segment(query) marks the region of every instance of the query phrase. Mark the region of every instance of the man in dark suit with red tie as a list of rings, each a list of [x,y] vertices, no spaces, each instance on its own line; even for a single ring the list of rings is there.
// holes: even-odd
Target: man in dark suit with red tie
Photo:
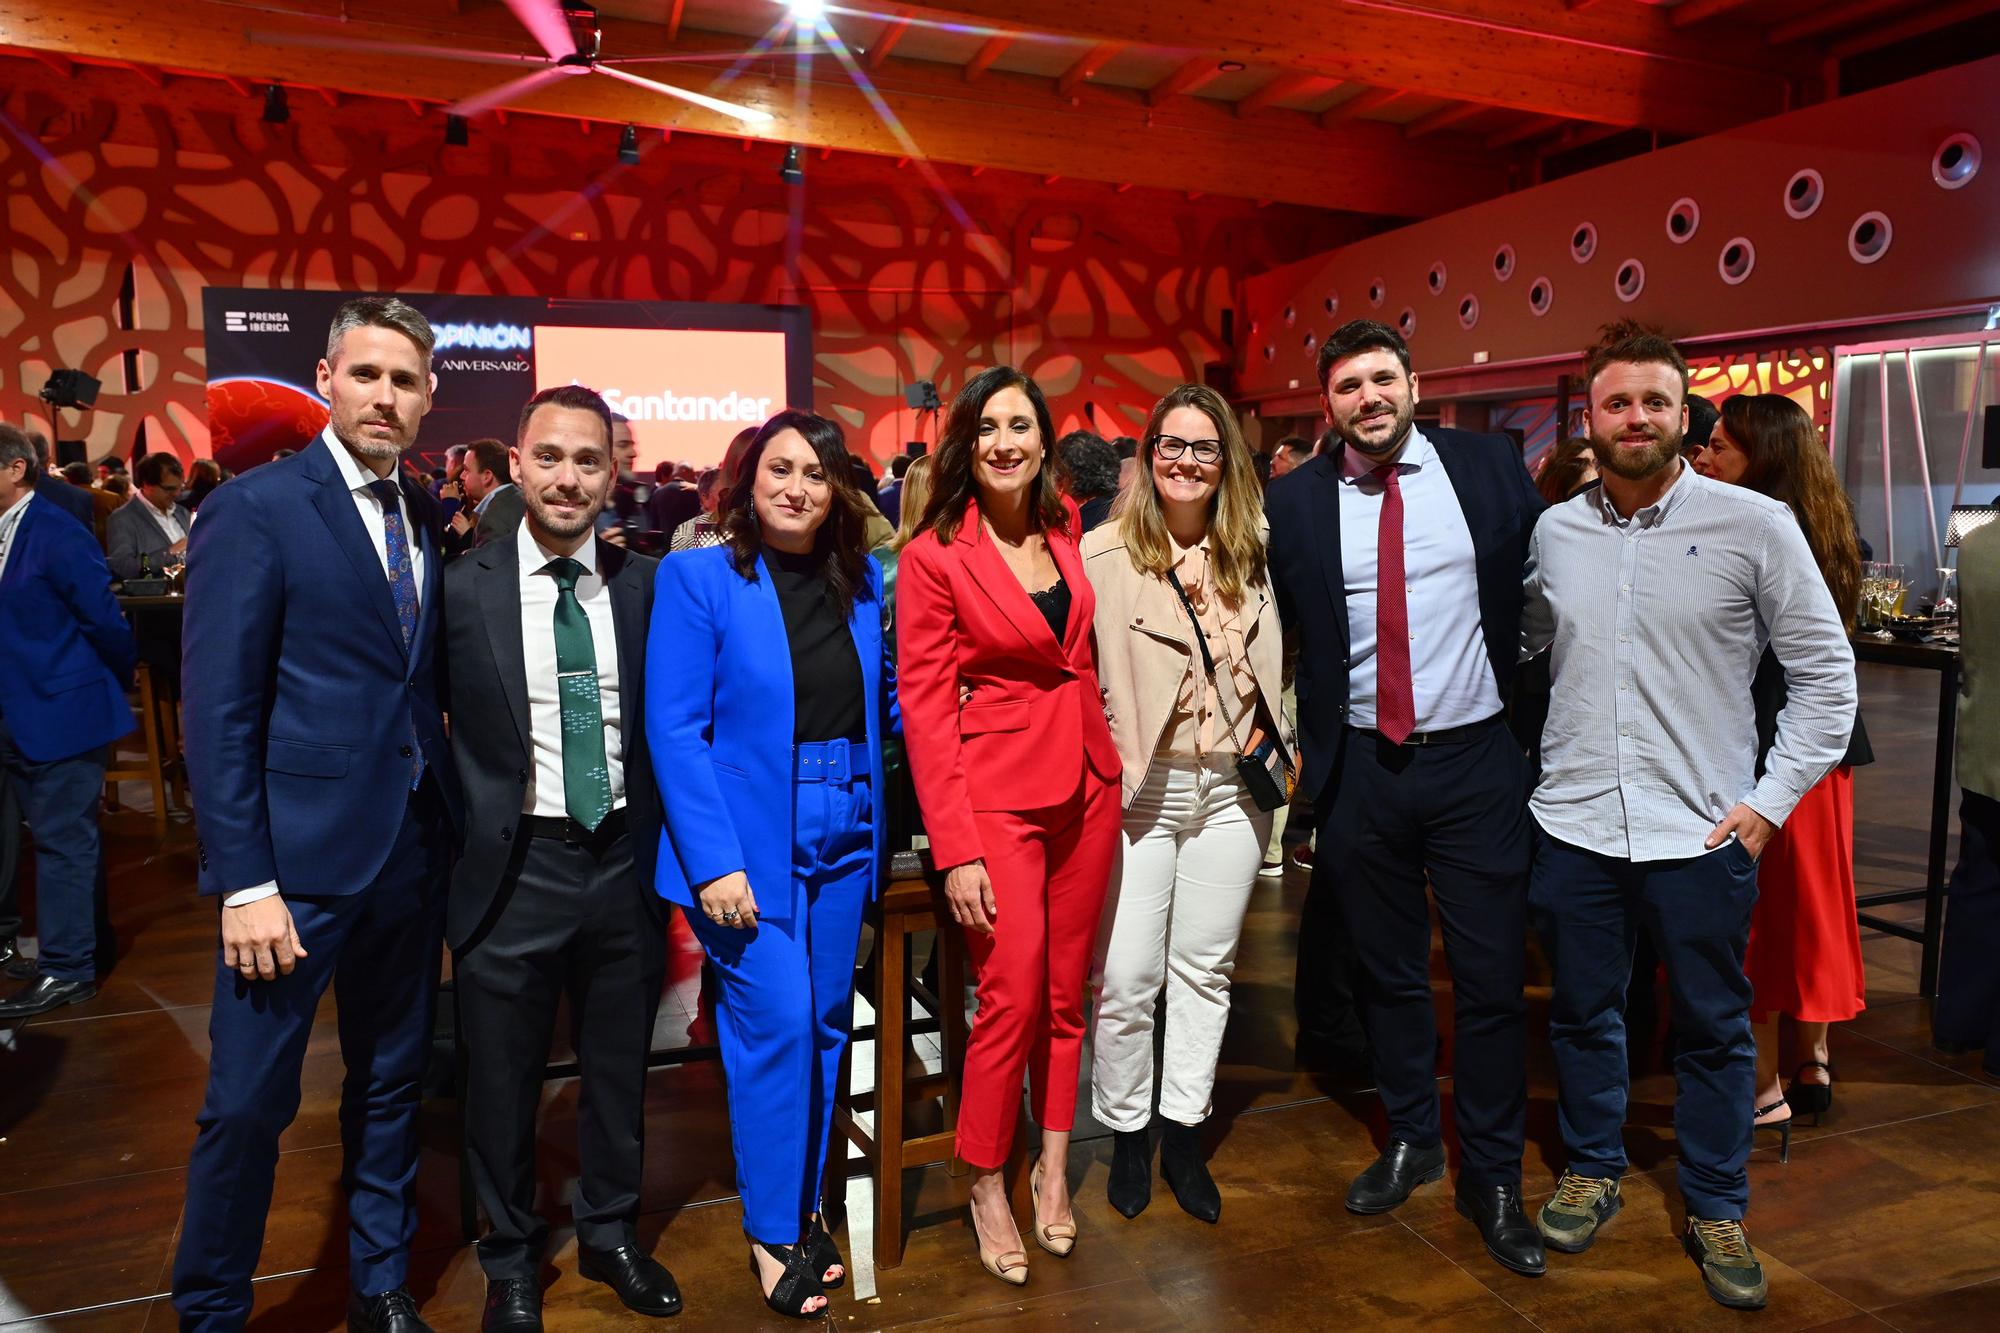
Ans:
[[[405,1285],[415,1214],[417,1115],[439,970],[445,885],[461,800],[441,714],[439,504],[397,465],[431,403],[433,331],[421,313],[396,298],[358,297],[337,312],[316,382],[331,411],[327,430],[301,453],[254,469],[210,493],[192,530],[184,632],[184,701],[189,769],[197,813],[200,892],[221,899],[208,1087],[190,1163],[172,1296],[183,1330],[239,1330],[247,1322],[281,1135],[299,1108],[301,1070],[320,997],[334,988],[345,1077],[340,1106],[349,1225],[349,1329],[363,1333],[418,1333],[426,1328]]]
[[[1505,1267],[1531,1276],[1545,1269],[1543,1240],[1521,1208],[1520,1187],[1526,1092],[1525,891],[1531,853],[1526,762],[1501,718],[1518,652],[1526,544],[1543,505],[1509,437],[1414,426],[1418,389],[1403,338],[1383,324],[1357,319],[1328,335],[1318,357],[1323,409],[1339,444],[1273,485],[1267,502],[1272,576],[1282,615],[1299,644],[1296,678],[1306,794],[1319,814],[1317,861],[1337,870],[1339,906],[1360,963],[1360,1006],[1390,1127],[1387,1148],[1351,1185],[1346,1206],[1359,1214],[1391,1211],[1418,1185],[1443,1178],[1445,1160],[1435,1082],[1436,1034],[1429,970],[1429,884],[1442,924],[1454,1000],[1453,1088],[1463,1157],[1456,1204],[1480,1228],[1490,1254]],[[1316,875],[1313,892],[1324,896],[1334,875]]]

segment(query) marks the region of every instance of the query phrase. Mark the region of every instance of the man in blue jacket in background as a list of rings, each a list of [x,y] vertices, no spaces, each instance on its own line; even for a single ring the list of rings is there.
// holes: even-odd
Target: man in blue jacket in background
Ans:
[[[98,814],[110,743],[134,730],[136,720],[123,691],[136,661],[132,633],[110,590],[110,571],[90,529],[36,495],[36,450],[20,429],[0,424],[0,682],[0,767],[36,837],[40,950],[36,975],[28,986],[0,1003],[0,1021],[17,1020],[92,998],[96,993],[95,893],[102,858]]]

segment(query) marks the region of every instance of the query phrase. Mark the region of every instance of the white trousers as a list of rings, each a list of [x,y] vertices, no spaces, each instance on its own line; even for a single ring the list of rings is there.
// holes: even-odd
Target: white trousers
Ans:
[[[1272,813],[1257,810],[1234,772],[1234,755],[1223,754],[1200,764],[1157,760],[1124,815],[1123,838],[1102,918],[1098,949],[1099,992],[1093,1034],[1092,1108],[1099,1121],[1121,1132],[1143,1129],[1152,1117],[1155,1005],[1164,986],[1167,998],[1159,1108],[1162,1117],[1190,1126],[1207,1118],[1230,1001],[1230,985],[1242,923],[1271,827]]]

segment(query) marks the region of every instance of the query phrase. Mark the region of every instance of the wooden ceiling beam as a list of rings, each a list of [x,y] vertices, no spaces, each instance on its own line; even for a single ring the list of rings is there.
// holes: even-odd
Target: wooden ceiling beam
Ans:
[[[1676,29],[1656,6],[1621,3],[1568,12],[1540,0],[1452,0],[1448,8],[1434,0],[1330,0],[1311,6],[1291,0],[1237,0],[1230,4],[1164,4],[1146,0],[928,0],[926,8],[949,19],[980,26],[1000,25],[1093,43],[1112,40],[1202,52],[1209,58],[1403,89],[1413,95],[1475,102],[1536,114],[1640,125],[1687,136],[1705,134],[1787,110],[1793,83],[1819,74],[1813,60],[1755,49],[1725,50],[1698,34]]]
[[[1515,125],[1489,136],[1485,141],[1487,147],[1494,149],[1507,147],[1560,129],[1571,123],[1564,118],[1551,116],[1535,116],[1526,119]]]
[[[1057,92],[1064,97],[1073,96],[1079,86],[1092,77],[1125,48],[1125,43],[1107,42],[1094,46],[1070,66],[1057,80]]]
[[[966,82],[977,82],[998,58],[1013,44],[1014,38],[1008,34],[996,34],[986,41],[963,68],[963,77]]]
[[[1366,113],[1380,108],[1404,96],[1404,91],[1396,88],[1368,88],[1357,95],[1342,102],[1322,113],[1319,122],[1323,128],[1331,128],[1342,121],[1359,118]]]
[[[1279,74],[1233,105],[1238,116],[1248,116],[1281,102],[1309,93],[1325,90],[1330,80],[1318,75],[1297,73],[1293,74]]]
[[[1710,20],[1748,4],[1751,0],[1683,0],[1669,12],[1668,21],[1674,28],[1683,28]]]
[[[875,44],[865,55],[870,70],[879,70],[911,25],[909,17],[901,17],[889,23]]]
[[[1221,72],[1216,59],[1203,55],[1189,59],[1159,83],[1146,91],[1147,105],[1158,106],[1175,97],[1191,93],[1220,76]]]
[[[1804,16],[1771,26],[1766,32],[1766,40],[1773,45],[1786,45],[1816,37],[1868,21],[1882,14],[1910,7],[1907,0],[1844,0],[1846,2],[1817,7]]]
[[[1843,60],[1870,53],[1887,46],[1990,14],[2000,9],[2000,0],[1960,0],[1955,4],[1929,4],[1905,18],[1848,38],[1829,47],[1826,54],[1834,60]]]
[[[1414,139],[1457,125],[1495,109],[1487,105],[1478,103],[1463,103],[1449,104],[1417,118],[1404,127],[1405,139]]]
[[[893,156],[910,154],[912,140],[930,160],[1081,180],[1278,201],[1376,215],[1427,217],[1504,193],[1513,162],[1476,144],[1405,141],[1397,127],[1358,121],[1322,131],[1301,117],[1239,121],[1227,106],[1192,97],[1154,111],[1140,91],[1099,86],[1087,127],[1047,77],[990,70],[972,93],[957,68],[917,60],[892,60],[873,81],[890,116],[887,121],[842,72],[818,73],[803,111],[790,72],[772,61],[750,65],[726,86],[731,101],[765,110],[777,119],[751,136],[726,117],[599,76],[571,78],[538,92],[522,114],[662,128]],[[127,0],[71,0],[58,7],[35,0],[0,0],[0,27],[15,43],[79,60],[121,60],[140,50],[163,68],[400,99],[421,88],[425,99],[450,103],[491,87],[505,72],[486,65],[249,41],[239,6],[220,0],[178,0],[174,6],[134,5]],[[519,29],[508,12],[492,7],[459,19],[430,23],[353,20],[338,27],[344,37],[504,50],[519,44]],[[613,18],[604,20],[607,49],[659,50],[662,26]],[[693,54],[740,49],[741,38],[684,28],[677,49]],[[330,26],[272,13],[258,25],[269,32],[327,32]],[[712,73],[682,66],[673,78],[697,90],[711,89]],[[294,104],[294,119],[315,114]]]

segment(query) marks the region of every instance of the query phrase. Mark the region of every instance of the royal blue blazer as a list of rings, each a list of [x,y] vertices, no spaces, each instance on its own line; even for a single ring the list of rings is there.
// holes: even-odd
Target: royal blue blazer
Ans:
[[[90,529],[38,495],[21,514],[0,586],[0,679],[9,682],[0,710],[15,746],[26,759],[39,763],[66,759],[102,747],[134,730],[136,721],[121,684],[131,677],[135,663],[134,637],[110,590],[110,575],[104,553]]]
[[[211,491],[191,529],[183,647],[185,748],[198,825],[198,884],[201,894],[225,894],[273,880],[289,896],[342,896],[373,884],[392,850],[409,796],[413,737],[444,795],[452,824],[463,827],[460,791],[442,717],[439,507],[420,484],[397,475],[426,562],[415,634],[406,647],[388,579],[329,446],[330,430],[293,457],[259,466]]]
[[[665,816],[654,883],[661,896],[692,910],[695,886],[739,870],[746,872],[760,915],[789,921],[803,909],[792,877],[794,688],[788,637],[777,596],[760,554],[754,581],[736,572],[727,545],[679,552],[660,562],[646,660],[646,727]],[[849,622],[863,677],[877,875],[871,877],[871,898],[879,886],[886,827],[882,749],[884,732],[899,726],[893,668],[884,646],[881,566],[870,556],[867,587],[857,596]]]

